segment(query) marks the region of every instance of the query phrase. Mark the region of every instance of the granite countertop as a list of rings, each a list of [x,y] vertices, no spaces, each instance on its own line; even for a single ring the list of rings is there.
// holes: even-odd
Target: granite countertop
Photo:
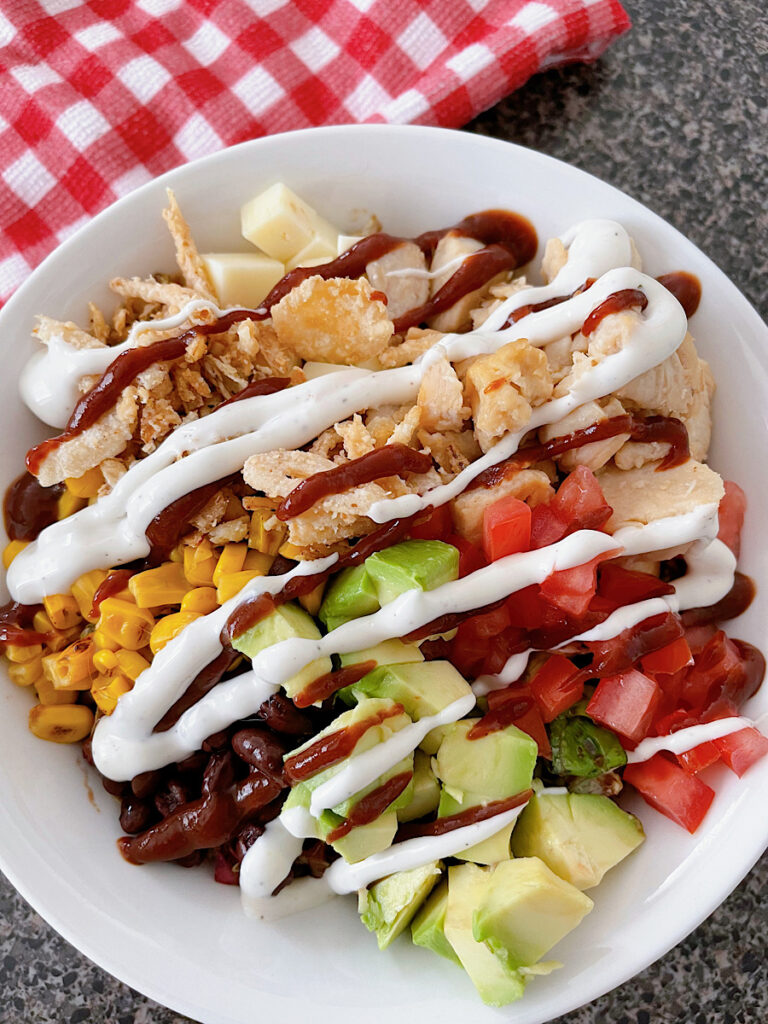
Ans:
[[[635,25],[597,64],[548,71],[474,121],[467,130],[513,141],[568,161],[623,189],[678,227],[720,265],[765,317],[768,313],[768,213],[765,202],[768,119],[765,97],[768,30],[763,0],[735,0],[701,4],[693,0],[624,0]],[[768,967],[764,938],[768,925],[768,859],[767,855],[719,910],[665,958],[611,994],[561,1019],[556,1024],[761,1024],[768,1019]],[[182,1024],[186,1019],[129,990],[81,956],[40,919],[0,875],[0,1024],[98,1024]]]

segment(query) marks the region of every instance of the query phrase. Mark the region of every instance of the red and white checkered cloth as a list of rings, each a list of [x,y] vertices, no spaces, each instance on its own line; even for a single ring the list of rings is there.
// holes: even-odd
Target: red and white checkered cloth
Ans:
[[[522,84],[537,70],[572,61],[595,59],[630,22],[618,0],[188,0],[3,0],[0,4],[0,301],[8,296],[49,251],[101,209],[154,176],[184,162],[247,139],[296,128],[348,122],[422,123],[458,127]]]

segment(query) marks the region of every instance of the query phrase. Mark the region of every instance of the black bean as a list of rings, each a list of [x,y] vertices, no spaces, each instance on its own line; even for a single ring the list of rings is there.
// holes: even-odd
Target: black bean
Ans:
[[[292,736],[307,736],[313,733],[315,729],[309,716],[298,710],[289,699],[279,693],[271,697],[260,706],[258,713],[268,727],[276,732]]]
[[[122,800],[120,819],[120,824],[123,831],[129,834],[136,834],[145,830],[150,824],[153,816],[152,807],[148,802],[138,799],[134,795],[129,795]]]
[[[150,796],[159,788],[163,778],[163,772],[159,770],[142,772],[131,780],[131,788],[134,795],[141,799],[145,799]]]
[[[227,750],[212,754],[204,773],[202,783],[202,793],[205,795],[229,788],[233,783],[235,778],[234,759],[231,751]]]

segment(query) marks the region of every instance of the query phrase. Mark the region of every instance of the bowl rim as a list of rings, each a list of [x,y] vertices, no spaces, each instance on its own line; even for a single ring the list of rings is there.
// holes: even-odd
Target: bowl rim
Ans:
[[[739,297],[739,302],[756,334],[764,333],[768,340],[768,331],[755,307],[718,266],[680,231],[647,206],[599,177],[552,156],[503,140],[456,130],[417,125],[366,125],[344,124],[289,132],[245,141],[170,170],[121,197],[69,236],[40,263],[0,310],[0,330],[13,321],[17,310],[35,290],[41,273],[66,257],[81,244],[81,240],[104,222],[160,186],[183,187],[185,180],[230,159],[233,151],[242,156],[283,145],[285,139],[323,139],[326,146],[355,135],[360,142],[373,133],[419,137],[423,140],[452,138],[457,146],[508,152],[511,146],[530,165],[558,165],[561,172],[584,182],[591,181],[631,202],[649,225],[661,224],[681,242],[696,249],[705,262],[717,288],[726,288]],[[721,870],[696,907],[696,911],[665,936],[660,948],[652,944],[624,960],[624,969],[583,988],[578,994],[577,1001],[558,1009],[559,1013],[572,1012],[623,984],[668,952],[701,924],[727,897],[754,866],[768,845],[768,819],[761,831],[755,830],[755,843],[741,860],[729,862],[728,870]],[[75,948],[117,979],[165,1006],[191,1016],[203,1013],[206,1021],[213,1020],[207,1008],[198,1004],[191,995],[182,999],[177,992],[144,981],[138,971],[123,966],[118,952],[113,953],[77,933],[77,929],[41,896],[7,856],[4,844],[0,844],[0,869],[31,907]],[[24,842],[28,842],[19,829],[14,829]],[[597,978],[606,977],[605,972],[598,972]]]

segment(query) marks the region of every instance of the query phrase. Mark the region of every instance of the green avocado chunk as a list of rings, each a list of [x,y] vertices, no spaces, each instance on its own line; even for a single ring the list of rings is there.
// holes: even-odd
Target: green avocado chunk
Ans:
[[[380,605],[374,583],[364,565],[345,569],[334,578],[325,593],[318,615],[326,627],[330,631],[352,619],[371,614],[379,610]]]
[[[532,797],[516,822],[512,836],[512,849],[516,857],[538,857],[557,875],[581,890],[589,889],[599,884],[606,872],[626,857],[645,840],[642,825],[634,815],[626,812],[606,796],[581,794],[545,794]]]
[[[318,640],[321,635],[312,617],[298,605],[291,603],[285,603],[232,641],[233,648],[253,660],[258,654],[270,646],[285,640],[296,638]],[[298,673],[285,682],[284,687],[289,697],[294,697],[310,683],[319,677],[331,671],[332,663],[330,657],[323,657],[313,661]]]
[[[473,932],[473,916],[475,908],[481,904],[494,869],[478,867],[472,863],[448,868],[448,896],[444,921],[445,936],[485,1003],[492,1006],[502,1006],[517,1000],[523,996],[527,978],[517,970],[510,968],[488,948],[486,944],[475,939]]]
[[[410,870],[397,872],[359,892],[358,907],[362,922],[368,930],[376,933],[379,949],[385,949],[401,934],[410,923],[418,909],[441,877],[441,864],[437,860]]]
[[[370,823],[353,828],[349,833],[330,844],[348,863],[355,863],[386,849],[391,845],[398,826],[396,812],[390,809],[380,815]],[[328,812],[324,812],[320,819],[320,831],[322,835]]]
[[[515,823],[514,821],[486,839],[453,856],[457,859],[483,865],[492,865],[511,857],[510,840]],[[460,813],[487,801],[479,796],[466,793],[463,800],[458,801],[446,791],[441,791],[437,817],[446,817]]]
[[[379,602],[383,605],[393,600],[405,591],[413,589],[430,590],[458,578],[459,550],[452,545],[433,540],[410,540],[392,546],[369,556],[363,564],[374,585]]]
[[[431,894],[426,902],[417,913],[411,925],[411,932],[412,940],[415,945],[429,949],[461,967],[461,962],[445,935],[445,918],[448,901],[448,883],[446,879]]]
[[[384,665],[374,669],[351,687],[352,693],[359,699],[365,696],[387,697],[402,704],[406,711],[415,721],[434,715],[461,698],[473,695],[470,686],[450,662],[437,660],[428,662]]]
[[[437,809],[440,799],[440,786],[432,770],[430,757],[420,750],[416,750],[414,754],[414,774],[412,782],[412,793],[410,801],[397,811],[398,820],[402,822],[412,821],[432,813]]]
[[[464,794],[480,797],[475,803],[504,799],[530,788],[538,754],[537,744],[532,738],[513,725],[475,739],[468,739],[468,734],[479,718],[458,721],[448,728],[436,754],[436,772],[446,790],[456,799],[464,802]]]
[[[423,662],[425,658],[416,644],[408,644],[399,639],[391,639],[364,650],[340,655],[340,667],[348,667],[371,661],[375,661],[377,667],[383,665],[390,665],[413,662]]]
[[[483,942],[506,970],[513,970],[534,965],[554,946],[580,923],[593,906],[592,900],[553,872],[537,857],[526,857],[502,862],[493,868],[472,913],[472,933],[477,942]]]
[[[573,775],[585,778],[595,777],[626,764],[626,753],[613,733],[596,725],[588,718],[566,714],[555,719],[550,726],[553,771],[560,775]]]

